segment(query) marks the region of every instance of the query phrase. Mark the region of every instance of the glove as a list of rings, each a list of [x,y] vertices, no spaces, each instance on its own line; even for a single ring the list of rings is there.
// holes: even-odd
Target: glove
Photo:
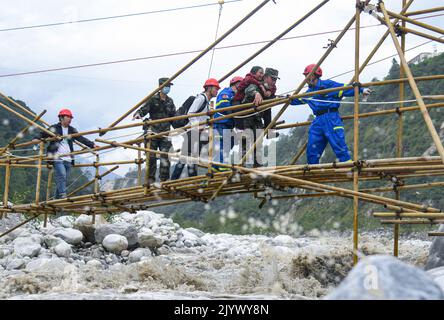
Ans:
[[[363,91],[363,95],[366,96],[370,95],[373,91],[372,89],[368,88],[364,88]]]
[[[363,92],[363,96],[362,101],[365,102],[367,101],[369,96],[373,91],[372,89],[368,88],[364,88]]]

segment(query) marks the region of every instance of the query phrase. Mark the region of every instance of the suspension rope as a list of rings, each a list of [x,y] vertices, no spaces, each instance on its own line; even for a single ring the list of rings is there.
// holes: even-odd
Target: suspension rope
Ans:
[[[214,41],[216,41],[217,40],[220,23],[222,11],[223,9],[224,0],[219,0],[219,12],[216,29]],[[206,78],[210,78],[214,57],[216,47],[215,49],[215,46],[212,50],[211,58],[210,63],[208,74],[208,77]]]

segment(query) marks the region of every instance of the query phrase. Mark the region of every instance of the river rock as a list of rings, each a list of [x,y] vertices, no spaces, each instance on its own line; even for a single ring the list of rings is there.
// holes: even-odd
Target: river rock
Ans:
[[[60,238],[56,237],[52,235],[46,235],[45,237],[44,235],[43,241],[48,248],[52,248],[63,242],[65,242]]]
[[[288,235],[279,235],[273,238],[273,242],[275,245],[282,246],[287,246],[291,245],[295,243],[295,239]]]
[[[53,237],[54,236],[62,239],[69,244],[74,245],[78,245],[82,242],[83,236],[83,234],[78,230],[71,228],[58,228],[52,232]]]
[[[96,259],[91,259],[93,260],[89,260],[86,264],[86,266],[90,267],[91,268],[98,269],[102,269],[103,267],[101,262],[100,261]]]
[[[199,246],[205,244],[205,241],[200,238],[193,233],[190,232],[186,230],[179,230],[177,234],[178,234],[178,240],[180,240],[185,246],[186,247],[190,247]]]
[[[96,227],[93,223],[93,217],[91,216],[86,215],[82,214],[75,220],[74,224],[74,228],[80,230],[84,236],[86,242],[96,243],[95,235],[95,231]]]
[[[150,252],[152,251],[147,248],[138,248],[129,254],[129,256],[128,261],[131,263],[139,262],[144,257],[151,257],[152,253]]]
[[[152,231],[148,229],[144,229],[143,231],[138,234],[138,239],[139,245],[143,248],[148,248],[152,250],[159,247],[164,243],[164,239],[160,236],[156,234]]]
[[[444,266],[444,237],[437,236],[433,241],[431,246],[430,246],[428,259],[425,266],[425,270],[428,270]],[[438,232],[444,232],[444,224],[442,224],[439,228]]]
[[[69,264],[65,262],[59,258],[55,257],[56,258],[41,258],[35,259],[29,262],[26,266],[26,271],[35,272],[40,272],[52,274],[59,273],[63,272],[64,270]]]
[[[95,232],[95,239],[97,243],[102,243],[106,236],[111,234],[115,234],[120,235],[126,238],[128,243],[128,247],[133,247],[138,243],[137,232],[135,227],[125,222],[118,222],[120,223],[109,224],[105,224],[97,226]]]
[[[438,267],[440,268],[435,268],[427,271],[427,274],[431,276],[434,280],[441,288],[444,292],[444,267]]]
[[[74,221],[74,217],[66,215],[64,216],[62,216],[52,221],[51,222],[52,225],[56,227],[69,228],[73,228]]]
[[[184,230],[189,232],[195,235],[200,238],[206,234],[202,231],[198,229],[194,228],[187,228],[185,229]]]
[[[30,238],[26,238],[18,237],[20,238],[16,238],[13,242],[14,248],[14,253],[20,256],[24,257],[28,256],[29,257],[34,257],[38,255],[40,253],[41,247],[39,243]]]
[[[16,258],[12,258],[14,259],[10,259],[6,264],[6,270],[15,270],[23,268],[26,264],[24,260],[25,259]]]
[[[55,246],[54,248],[54,252],[60,257],[64,257],[66,258],[71,256],[72,252],[71,246],[67,243],[63,241],[62,242]]]
[[[444,299],[444,293],[436,282],[424,271],[418,268],[409,265],[391,256],[379,255],[375,255],[366,258],[359,262],[339,286],[331,293],[325,299],[333,300],[337,299],[342,300],[354,299],[371,300],[423,300]]]
[[[124,250],[128,249],[128,240],[124,236],[117,234],[108,234],[103,240],[102,244],[105,249],[110,252],[114,253],[119,254]]]

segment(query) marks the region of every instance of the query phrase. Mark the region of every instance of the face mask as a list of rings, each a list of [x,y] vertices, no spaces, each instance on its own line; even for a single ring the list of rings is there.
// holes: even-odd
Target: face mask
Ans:
[[[170,87],[164,87],[162,90],[162,91],[166,96],[170,91]]]

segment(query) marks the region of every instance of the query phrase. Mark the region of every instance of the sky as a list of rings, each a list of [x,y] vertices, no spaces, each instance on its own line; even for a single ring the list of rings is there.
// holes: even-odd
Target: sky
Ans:
[[[70,108],[74,113],[73,125],[81,131],[106,127],[155,89],[159,77],[170,77],[198,54],[193,53],[100,66],[9,77],[5,75],[23,72],[153,56],[204,49],[214,41],[220,9],[218,5],[89,22],[65,24],[58,26],[2,31],[11,28],[153,11],[208,4],[217,4],[216,0],[144,0],[119,1],[115,0],[43,0],[39,1],[17,0],[13,2],[0,0],[2,11],[0,22],[0,92],[24,101],[37,113],[44,109],[48,111],[45,120],[51,123],[57,122],[57,112],[62,108]],[[253,65],[277,68],[281,79],[277,84],[279,93],[294,90],[303,80],[302,71],[307,64],[314,63],[321,57],[329,40],[337,37],[335,33],[281,40],[234,74],[244,76]],[[217,47],[271,40],[322,1],[277,0],[275,4],[271,1],[221,43]],[[355,0],[332,0],[311,17],[293,30],[285,37],[295,37],[329,31],[340,31],[355,13]],[[209,53],[175,80],[170,94],[178,108],[188,96],[200,93],[210,70],[211,53]],[[347,33],[322,66],[326,79],[354,68],[354,31]],[[220,78],[264,45],[255,44],[246,46],[215,50],[210,77]],[[259,4],[261,0],[244,0],[231,3],[227,0],[222,9],[218,35],[223,34]],[[385,25],[361,29],[360,60],[365,59],[386,29]],[[385,76],[391,64],[391,59],[369,67],[362,73],[361,82],[367,82],[376,77],[380,79]],[[310,113],[309,107],[289,107],[283,116],[286,123],[306,120]],[[397,53],[389,37],[375,56],[374,61]],[[411,11],[443,5],[440,0],[414,1]],[[103,160],[134,159],[134,152],[108,152]],[[421,52],[430,52],[435,49],[430,43],[405,54],[409,60]],[[407,49],[428,40],[413,35],[407,35]],[[444,29],[443,16],[420,20]],[[377,21],[367,13],[361,16],[361,26],[377,25]],[[385,1],[387,9],[399,12],[402,1]],[[104,138],[138,132],[137,128],[108,134]],[[349,82],[351,73],[334,79],[340,82]],[[443,44],[435,46],[440,53],[444,51]],[[123,174],[128,168],[122,167],[117,173]],[[132,123],[130,116],[121,124]],[[178,140],[174,140],[175,146],[180,145]],[[226,80],[222,87],[229,85]],[[413,29],[421,28],[409,25]]]

